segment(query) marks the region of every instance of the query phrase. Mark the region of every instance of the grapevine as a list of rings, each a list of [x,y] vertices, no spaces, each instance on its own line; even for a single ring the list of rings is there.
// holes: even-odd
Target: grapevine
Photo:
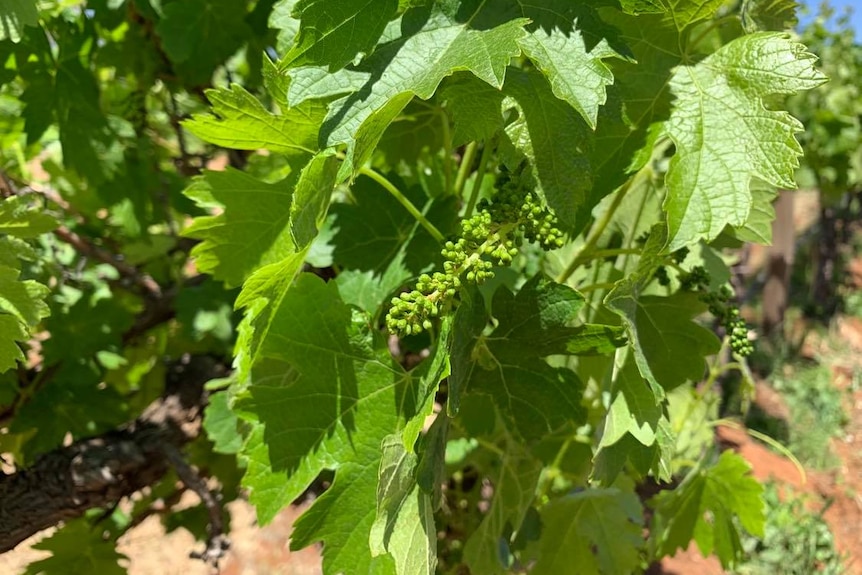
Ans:
[[[390,309],[386,317],[386,325],[391,333],[404,335],[417,334],[432,328],[432,319],[448,313],[455,303],[458,291],[465,285],[479,285],[494,276],[493,266],[510,266],[525,239],[548,251],[562,247],[566,241],[553,210],[541,204],[534,191],[523,184],[524,178],[515,181],[504,168],[497,182],[496,193],[492,201],[484,199],[478,203],[476,213],[461,221],[458,237],[446,241],[441,253],[444,259],[443,270],[420,275],[414,289],[392,298]]]
[[[681,274],[680,281],[680,289],[687,291],[693,291],[700,294],[700,299],[708,305],[709,312],[716,318],[723,327],[729,339],[730,346],[733,352],[742,357],[750,355],[754,350],[753,344],[749,337],[749,329],[746,322],[741,316],[739,307],[733,303],[734,295],[732,289],[725,284],[717,290],[710,289],[711,277],[707,270],[702,266],[695,266],[689,272]]]
[[[169,515],[207,544],[201,555],[217,563],[228,535],[220,502],[246,496],[262,526],[299,499],[314,501],[292,528],[290,548],[316,547],[326,575],[633,573],[694,542],[729,569],[739,556],[739,531],[761,532],[760,487],[735,453],[717,454],[711,432],[687,439],[689,417],[712,403],[703,374],[743,368],[753,345],[731,291],[693,263],[695,250],[717,278],[729,244],[769,240],[774,190],[793,188],[799,128],[782,101],[824,83],[814,55],[789,34],[790,0],[563,2],[559,0],[365,0],[358,2],[223,0],[100,1],[0,1],[0,126],[0,435],[3,451],[0,502],[0,552],[11,549],[41,529],[61,525],[37,545],[51,554],[27,572],[119,573],[126,567],[114,544],[149,515],[170,513],[184,491],[195,490],[207,513]],[[44,487],[27,477],[82,478],[55,486],[67,496],[46,507]],[[717,332],[701,318],[708,306],[737,357],[727,363]],[[643,478],[675,487],[648,501],[637,495]],[[122,473],[105,473],[103,453],[111,454]],[[129,516],[104,520],[118,505]],[[686,396],[701,404],[678,409]]]

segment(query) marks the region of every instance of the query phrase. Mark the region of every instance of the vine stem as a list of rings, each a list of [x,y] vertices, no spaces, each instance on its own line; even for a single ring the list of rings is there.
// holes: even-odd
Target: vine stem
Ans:
[[[613,282],[602,282],[598,283],[590,284],[582,288],[578,287],[578,291],[583,294],[598,290],[609,290],[613,288],[616,284]]]
[[[461,197],[467,178],[476,155],[477,147],[477,143],[474,141],[467,145],[467,146],[462,157],[456,177],[453,192],[456,197]]]
[[[370,178],[379,184],[391,194],[416,220],[433,238],[441,244],[445,242],[445,237],[390,180],[372,168],[364,167],[359,170],[359,173]]]
[[[479,196],[484,178],[487,168],[487,164],[493,147],[490,142],[486,141],[483,147],[474,181],[471,190],[468,202],[464,215],[464,219],[471,217]]]
[[[562,273],[557,277],[556,282],[561,283],[566,282],[580,265],[592,258],[595,251],[596,245],[618,209],[636,177],[636,175],[627,181],[617,192],[610,205],[590,234],[585,244]]]
[[[445,111],[438,107],[442,128],[442,134],[444,146],[444,167],[445,187],[447,190],[451,189],[452,181],[452,143],[451,130],[448,117]]]

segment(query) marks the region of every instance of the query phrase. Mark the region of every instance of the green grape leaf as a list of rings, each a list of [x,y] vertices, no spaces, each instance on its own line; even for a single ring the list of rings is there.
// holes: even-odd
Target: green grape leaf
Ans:
[[[619,291],[619,298],[607,301],[608,305],[620,314],[629,329],[630,339],[634,344],[635,353],[641,373],[653,386],[657,384],[669,390],[687,381],[699,381],[706,369],[705,357],[717,353],[720,347],[720,342],[713,332],[692,320],[707,308],[695,294],[677,294],[669,297],[655,296],[641,296],[634,299],[627,298]],[[686,353],[681,356],[678,351],[685,348]]]
[[[0,314],[0,373],[4,372],[15,367],[18,361],[23,362],[25,358],[24,354],[18,345],[18,342],[25,342],[28,336],[28,332],[17,318],[8,314]]]
[[[376,556],[387,552],[393,555],[398,575],[434,575],[437,563],[437,539],[430,496],[419,488],[415,479],[419,459],[415,454],[405,449],[400,436],[392,435],[385,438],[383,442],[377,494],[377,515],[371,529],[370,540],[371,552]]]
[[[750,33],[758,30],[773,31],[783,31],[796,28],[798,22],[797,15],[799,3],[794,0],[751,0],[742,4],[741,15],[744,29]]]
[[[25,326],[33,326],[49,314],[49,308],[43,300],[50,290],[46,287],[33,280],[19,281],[19,269],[0,265],[0,313],[10,314]]]
[[[327,146],[347,144],[346,159],[342,167],[341,177],[350,177],[368,158],[388,125],[414,96],[428,100],[444,78],[459,70],[467,70],[494,87],[502,87],[509,60],[521,53],[516,41],[524,35],[525,20],[518,19],[505,21],[496,26],[486,25],[480,29],[471,27],[471,22],[486,22],[495,19],[493,8],[483,6],[468,21],[463,21],[461,10],[466,1],[410,9],[401,18],[402,37],[379,48],[353,70],[344,69],[329,75],[323,86],[316,82],[322,75],[319,69],[308,67],[291,70],[291,85],[288,100],[295,106],[302,100],[293,94],[294,90],[305,92],[305,98],[329,98],[335,86],[343,86],[340,91],[347,94],[331,103],[321,134],[321,141]]]
[[[628,461],[635,475],[645,476],[651,471],[655,477],[670,481],[670,462],[674,454],[674,438],[661,404],[657,404],[654,393],[640,374],[632,353],[617,355],[619,368],[615,370],[616,374],[612,384],[610,404],[594,461],[593,478],[605,485],[612,485]]]
[[[433,509],[439,511],[443,502],[442,494],[443,486],[448,479],[447,466],[447,452],[450,418],[441,414],[435,418],[422,439],[420,451],[420,458],[417,470],[417,483],[424,492],[430,495]],[[439,354],[446,357],[445,351]],[[441,345],[439,349],[445,349]]]
[[[565,426],[580,423],[586,414],[581,402],[583,385],[572,370],[551,367],[542,358],[549,355],[566,353],[568,342],[581,336],[579,329],[568,326],[584,304],[583,296],[567,286],[535,276],[514,296],[505,286],[498,289],[492,302],[492,314],[499,323],[490,335],[478,338],[471,352],[471,360],[479,365],[470,367],[468,392],[489,395],[523,438],[530,442],[537,441]],[[455,372],[456,357],[453,351],[453,377]],[[615,342],[607,347],[615,348]]]
[[[310,247],[290,254],[281,261],[258,268],[245,282],[235,304],[236,308],[245,308],[245,315],[239,326],[237,342],[235,347],[237,379],[242,384],[246,383],[250,376],[252,366],[268,333],[273,314],[288,291],[301,268]]]
[[[12,196],[0,202],[0,234],[7,234],[19,238],[32,238],[55,229],[59,225],[56,219],[50,215],[38,209],[32,209],[27,198],[23,196]]]
[[[583,7],[570,2],[558,1],[552,3],[553,9],[547,6],[535,7],[522,4],[523,16],[531,19],[535,23],[528,28],[528,34],[518,42],[522,50],[548,79],[554,95],[570,104],[583,118],[591,128],[595,129],[599,108],[606,102],[606,87],[614,82],[613,74],[603,60],[607,58],[624,58],[623,54],[618,53],[605,38],[585,38],[580,21],[588,22],[588,34],[602,33],[601,22]]]
[[[228,148],[246,150],[266,149],[292,156],[312,155],[317,149],[318,132],[326,113],[326,106],[322,103],[313,101],[292,108],[278,115],[267,110],[259,100],[243,88],[235,84],[230,89],[222,88],[208,90],[206,94],[212,105],[213,114],[198,114],[183,122],[183,126],[194,134],[207,142]]]
[[[298,250],[296,238],[308,243],[313,237],[334,185],[337,163],[333,156],[324,153],[316,156],[300,171],[293,171],[282,181],[270,184],[231,168],[221,172],[210,171],[198,178],[184,193],[202,207],[218,207],[224,210],[219,215],[197,217],[185,231],[185,235],[204,241],[191,251],[200,270],[211,274],[231,287],[238,286],[254,271],[264,266],[282,261]],[[318,194],[316,201],[307,201],[311,194]]]
[[[580,402],[585,387],[571,370],[551,367],[543,360],[521,356],[509,358],[495,355],[492,348],[484,352],[494,357],[483,361],[495,362],[491,369],[475,368],[469,383],[469,392],[489,395],[507,417],[511,419],[513,426],[524,439],[532,443],[562,428],[582,423],[587,414]]]
[[[5,0],[0,8],[0,41],[8,39],[16,43],[21,40],[25,26],[38,26],[38,11],[34,0]]]
[[[741,557],[743,550],[739,532],[734,519],[738,519],[743,528],[755,536],[762,536],[765,522],[764,505],[762,499],[763,487],[750,473],[750,466],[742,457],[730,450],[722,453],[716,464],[710,467],[694,469],[677,489],[660,493],[655,499],[655,512],[652,530],[660,537],[660,555],[674,554],[680,548],[685,549],[693,539],[705,557],[715,552],[724,567],[729,568]]]
[[[217,453],[233,454],[239,452],[242,446],[242,437],[238,430],[239,419],[231,409],[230,402],[230,396],[228,392],[222,392],[211,395],[204,414],[203,426],[209,439],[213,444],[213,450]]]
[[[514,69],[509,70],[504,92],[516,100],[523,116],[507,126],[506,132],[516,149],[529,160],[534,169],[533,173],[541,187],[548,204],[556,213],[561,222],[568,227],[573,227],[578,209],[583,204],[592,183],[591,172],[588,156],[592,146],[592,136],[586,121],[569,105],[555,96],[550,85],[544,75],[536,71],[526,72]]]
[[[603,485],[613,485],[621,473],[626,470],[627,474],[636,479],[646,478],[650,473],[659,481],[668,482],[672,481],[672,462],[675,452],[676,441],[667,418],[663,417],[658,421],[656,432],[656,440],[651,446],[645,446],[632,435],[627,434],[614,444],[603,447],[594,457],[591,478]]]
[[[351,187],[352,202],[334,204],[330,211],[335,217],[332,227],[338,230],[331,242],[334,246],[333,261],[339,266],[349,270],[370,270],[382,275],[397,257],[401,257],[404,267],[415,275],[440,260],[440,245],[430,234],[415,221],[395,198],[369,177],[360,174]],[[392,181],[398,185],[408,199],[422,211],[426,213],[426,217],[445,234],[454,231],[456,219],[455,199],[450,197],[431,202],[418,186],[405,187],[393,176]],[[364,241],[356,242],[361,237]]]
[[[301,21],[292,47],[279,64],[281,69],[303,66],[326,66],[332,73],[354,61],[359,56],[366,56],[372,52],[385,27],[399,9],[397,0],[328,1],[320,0],[298,0],[293,7],[293,16]]]
[[[434,522],[434,512],[429,495],[416,486],[410,493],[402,505],[392,529],[392,534],[387,547],[395,562],[395,572],[400,575],[435,575],[437,562],[437,534]]]
[[[607,89],[607,102],[600,110],[590,161],[593,171],[593,183],[588,199],[577,212],[575,230],[579,229],[589,221],[593,207],[604,197],[626,182],[632,172],[639,170],[649,160],[670,110],[670,92],[667,86],[673,70],[684,60],[681,52],[684,42],[672,21],[664,15],[625,16],[614,11],[601,10],[602,18],[619,30],[620,39],[631,51],[634,61],[611,60],[615,83]]]
[[[300,23],[293,15],[295,6],[298,0],[277,0],[273,5],[268,20],[268,24],[270,28],[277,30],[276,49],[277,53],[284,54],[290,50],[299,31]],[[271,68],[276,69],[275,64]],[[264,60],[268,60],[267,56]]]
[[[711,331],[694,322],[692,318],[703,311],[706,307],[695,294],[681,293],[666,297],[641,294],[652,280],[655,272],[664,260],[660,254],[667,238],[666,231],[659,223],[653,229],[644,247],[636,271],[617,283],[605,298],[604,302],[607,307],[621,317],[626,328],[640,374],[648,381],[657,401],[664,399],[664,388],[671,389],[689,380],[698,381],[706,369],[705,357],[717,352],[721,343]],[[686,353],[681,355],[677,352],[685,348]]]
[[[747,220],[741,227],[732,228],[732,235],[742,241],[770,245],[772,241],[772,225],[775,218],[775,209],[773,204],[778,192],[774,187],[765,184],[756,179],[751,181],[751,190],[753,203]]]
[[[156,27],[164,52],[174,65],[176,73],[189,85],[209,84],[213,71],[242,46],[253,34],[244,17],[247,11],[247,4],[242,0],[183,0],[164,4],[162,16]]]
[[[413,449],[425,426],[427,418],[433,415],[436,398],[440,382],[450,375],[450,360],[449,356],[451,344],[453,320],[451,316],[442,319],[436,345],[432,355],[421,363],[417,369],[411,373],[419,381],[416,392],[417,404],[414,416],[407,421],[402,432],[402,438],[405,449]],[[430,432],[425,434],[424,439],[428,439]]]
[[[527,282],[514,297],[506,288],[499,289],[494,296],[493,304],[494,314],[499,323],[492,337],[494,350],[502,356],[523,354],[525,349],[532,349],[542,356],[560,354],[591,353],[610,353],[626,343],[622,327],[592,324],[571,325],[585,304],[584,296],[568,286],[548,281],[537,275]]]
[[[464,560],[469,566],[472,573],[480,573],[490,575],[500,575],[509,572],[508,567],[501,562],[501,554],[504,558],[508,553],[509,535],[506,531],[508,526],[511,530],[518,530],[535,497],[536,488],[542,469],[541,461],[532,456],[521,441],[498,429],[496,443],[502,455],[495,465],[490,478],[494,489],[494,496],[490,508],[475,532],[470,535],[464,547]]]
[[[476,343],[490,319],[480,292],[475,288],[462,291],[461,301],[453,319],[451,351],[451,374],[448,381],[447,413],[451,418],[459,414],[462,395],[477,366],[475,361]]]
[[[462,145],[471,141],[489,140],[503,126],[502,105],[505,95],[498,89],[470,74],[461,73],[444,83],[439,92],[440,98],[446,102],[446,110],[451,116],[453,125],[452,142],[454,146]]]
[[[826,78],[813,67],[815,57],[782,33],[755,33],[733,40],[696,65],[678,68],[671,81],[671,90],[677,98],[665,129],[677,147],[666,178],[668,191],[664,206],[667,212],[670,239],[668,249],[672,251],[702,239],[713,240],[727,225],[742,226],[748,218],[752,204],[751,179],[757,177],[774,186],[794,188],[793,178],[802,150],[793,134],[802,130],[802,124],[786,112],[768,110],[763,98],[776,94],[790,94],[820,85]]]
[[[373,271],[343,270],[335,279],[344,298],[345,303],[356,306],[374,316],[382,307],[387,308],[389,304],[388,296],[392,294],[409,279],[412,275],[403,264],[403,258],[399,255],[394,259],[382,274],[378,274]]]
[[[628,433],[645,446],[650,446],[655,442],[658,422],[662,415],[662,407],[656,403],[654,395],[639,373],[630,353],[623,367],[619,369],[611,390],[611,398],[602,436],[599,445],[599,451],[604,447],[615,443]]]
[[[369,548],[369,536],[376,514],[375,505],[381,443],[387,435],[397,433],[416,405],[415,388],[412,377],[393,361],[384,340],[371,332],[365,317],[352,315],[350,308],[343,303],[335,283],[325,283],[313,274],[302,274],[277,304],[251,374],[251,383],[236,404],[242,416],[257,425],[242,448],[249,467],[244,480],[262,522],[270,521],[276,512],[296,498],[324,468],[336,469],[335,482],[296,523],[291,545],[298,548],[320,540],[325,542],[324,567],[325,572],[391,572],[392,558],[387,556],[373,557]]]
[[[112,540],[104,540],[102,536],[103,530],[94,528],[84,518],[68,522],[53,534],[35,544],[32,549],[50,552],[49,557],[29,564],[23,575],[61,575],[71,573],[96,573],[108,575],[126,575],[126,569],[120,566],[119,561],[129,561],[126,556],[116,551],[116,543]]]
[[[12,197],[0,202],[0,232],[13,236],[0,236],[0,248],[4,252],[0,259],[0,373],[12,368],[20,361],[24,361],[25,357],[19,345],[28,339],[31,329],[51,313],[44,299],[51,290],[33,280],[20,280],[20,259],[32,259],[35,254],[30,246],[16,237],[32,237],[56,227],[56,221],[51,217],[29,209],[23,197]]]
[[[123,156],[110,149],[116,138],[99,104],[101,96],[99,86],[92,72],[83,65],[81,55],[84,50],[85,36],[81,35],[76,41],[60,43],[60,51],[57,57],[58,68],[53,79],[53,86],[42,86],[55,96],[53,101],[46,101],[45,96],[37,95],[34,109],[29,110],[30,114],[44,113],[43,105],[48,107],[49,115],[56,118],[63,155],[63,163],[96,184],[106,181],[118,168],[118,164],[124,160]],[[34,141],[37,135],[28,129],[28,141]],[[49,122],[41,123],[43,129],[49,127]],[[29,114],[28,121],[33,118]]]
[[[672,20],[678,31],[682,31],[692,24],[704,20],[711,18],[720,7],[724,4],[724,0],[662,0],[667,8],[667,18]]]
[[[641,504],[635,492],[616,488],[589,489],[554,499],[540,511],[542,526],[541,538],[536,546],[537,560],[531,572],[537,575],[556,575],[560,573],[586,574],[635,572],[640,563],[640,551],[643,545],[642,526],[643,521]]]
[[[620,0],[620,5],[625,13],[634,15],[641,14],[660,14],[667,11],[667,6],[665,0]]]

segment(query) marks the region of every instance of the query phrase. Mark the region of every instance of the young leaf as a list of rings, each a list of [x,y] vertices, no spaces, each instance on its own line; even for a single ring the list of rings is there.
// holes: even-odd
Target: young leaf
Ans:
[[[750,475],[750,467],[744,459],[730,450],[723,452],[715,466],[694,470],[677,489],[660,493],[656,498],[653,528],[661,537],[660,554],[673,554],[680,548],[685,549],[693,539],[705,557],[715,552],[725,568],[731,567],[741,555],[743,550],[734,518],[738,519],[744,528],[756,536],[762,536],[765,520],[762,496],[763,486]]]
[[[743,25],[747,32],[753,32],[757,30],[772,31],[783,31],[796,28],[798,22],[797,15],[799,3],[793,0],[752,0],[742,5],[741,14]]]
[[[207,142],[232,149],[251,150],[265,149],[293,156],[311,155],[317,150],[318,131],[327,111],[323,102],[309,102],[301,106],[296,106],[277,115],[266,109],[257,98],[235,83],[230,89],[223,88],[208,90],[207,96],[211,103],[213,114],[198,114],[182,123],[184,127]]]
[[[677,147],[667,175],[668,194],[664,206],[668,213],[669,239],[668,249],[672,251],[702,239],[713,240],[727,225],[742,226],[748,218],[752,204],[751,179],[757,177],[774,186],[794,188],[793,176],[802,150],[793,134],[803,129],[800,122],[785,112],[768,110],[763,99],[773,94],[792,94],[800,90],[814,88],[825,81],[825,77],[813,67],[815,57],[782,33],[756,33],[739,38],[727,44],[697,65],[678,68],[670,82],[676,100],[665,130]]]
[[[747,220],[743,225],[732,229],[733,236],[742,241],[770,245],[772,241],[772,223],[775,218],[775,210],[773,204],[778,193],[775,188],[756,179],[751,181],[752,206]]]
[[[233,454],[239,452],[242,446],[242,437],[237,428],[239,421],[237,415],[231,410],[230,401],[230,396],[228,392],[214,393],[210,398],[205,411],[203,426],[209,439],[214,445],[213,450],[218,453]]]
[[[192,253],[199,268],[232,287],[240,285],[253,271],[267,265],[279,262],[305,247],[315,235],[320,217],[325,211],[334,183],[336,163],[332,155],[318,154],[300,171],[293,171],[282,181],[272,184],[265,183],[245,173],[229,168],[222,172],[207,172],[184,192],[201,206],[217,206],[223,208],[223,213],[215,216],[198,217],[185,232],[189,237],[205,240],[196,246]],[[319,195],[312,203],[307,198],[311,193]],[[305,242],[302,246],[297,240]]]
[[[622,355],[623,366],[618,369],[612,386],[610,404],[605,420],[602,434],[594,460],[593,478],[605,485],[612,485],[628,461],[635,475],[646,476],[650,471],[659,479],[670,480],[670,461],[674,452],[674,438],[662,405],[656,403],[655,396],[648,384],[639,373],[632,353],[618,352],[618,357]]]
[[[593,171],[593,183],[588,199],[578,212],[576,230],[588,221],[594,206],[603,198],[625,183],[633,172],[638,170],[649,161],[670,109],[671,96],[667,85],[674,69],[683,61],[681,50],[684,46],[683,38],[669,19],[663,16],[646,16],[630,17],[612,11],[602,10],[601,15],[611,25],[620,30],[620,39],[630,48],[634,61],[611,61],[615,82],[608,89],[607,104],[601,108],[590,161]]]

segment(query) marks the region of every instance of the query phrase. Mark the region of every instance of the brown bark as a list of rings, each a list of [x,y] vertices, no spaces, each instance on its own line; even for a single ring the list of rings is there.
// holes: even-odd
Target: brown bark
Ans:
[[[219,365],[208,357],[195,357],[171,370],[164,395],[151,404],[139,418],[117,429],[100,436],[81,440],[43,455],[32,466],[9,475],[0,474],[0,553],[8,551],[38,531],[79,516],[89,509],[113,506],[121,499],[159,480],[172,465],[170,459],[177,449],[196,437],[199,431],[205,398],[204,382],[220,375]]]

